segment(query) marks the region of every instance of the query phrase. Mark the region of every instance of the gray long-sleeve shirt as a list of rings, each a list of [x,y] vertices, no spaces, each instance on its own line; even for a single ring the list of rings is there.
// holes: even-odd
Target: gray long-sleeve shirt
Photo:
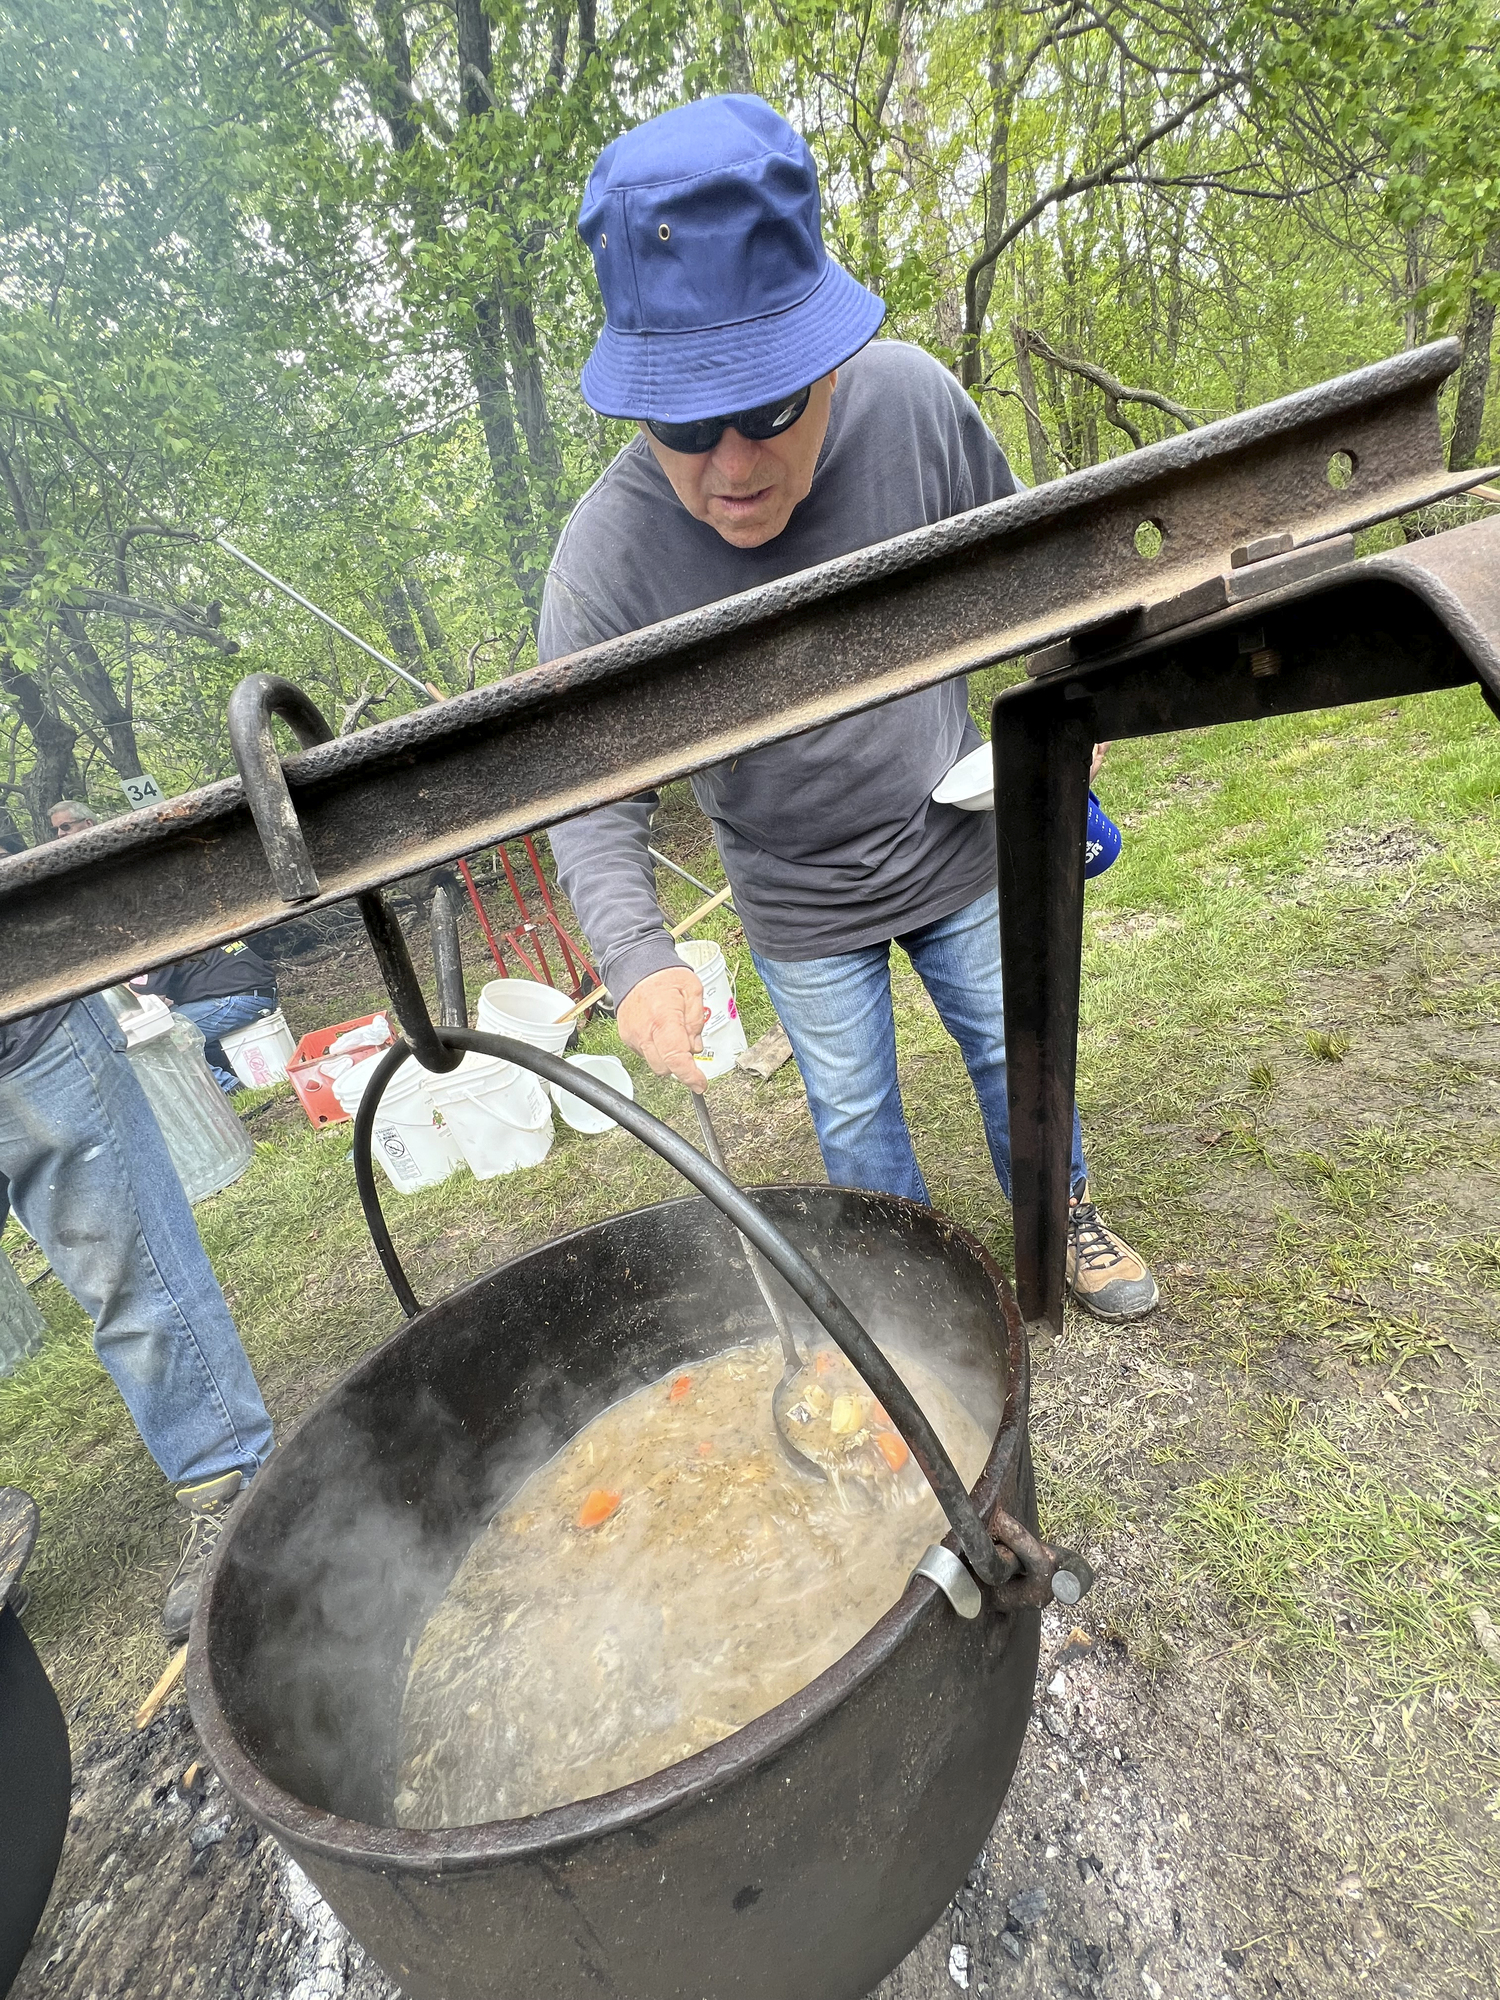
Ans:
[[[540,623],[539,657],[548,661],[1009,495],[1017,481],[971,400],[939,362],[908,344],[877,340],[841,368],[811,489],[780,535],[757,549],[737,549],[684,509],[641,437],[630,442],[577,505],[561,536],[550,567]],[[932,803],[931,790],[953,763],[980,740],[967,711],[967,683],[958,679],[697,773],[692,788],[713,829],[750,945],[771,960],[804,960],[848,952],[937,921],[985,892],[996,874],[992,817]],[[643,977],[679,963],[657,904],[647,840],[655,793],[559,825],[550,834],[559,874],[617,1002]]]

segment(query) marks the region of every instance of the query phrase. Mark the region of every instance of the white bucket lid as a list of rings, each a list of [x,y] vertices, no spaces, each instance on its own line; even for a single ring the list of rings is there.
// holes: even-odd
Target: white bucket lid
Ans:
[[[931,795],[936,803],[953,805],[969,811],[991,811],[994,805],[993,782],[993,752],[990,744],[982,744],[957,762],[938,783]]]
[[[572,1129],[589,1134],[599,1134],[615,1125],[616,1121],[561,1086],[549,1085],[563,1120]],[[633,1082],[623,1063],[615,1056],[580,1054],[564,1058],[569,1066],[582,1069],[619,1092],[634,1102]]]
[[[120,1018],[119,1024],[125,1035],[128,1050],[139,1047],[169,1033],[172,1025],[170,1006],[158,995],[144,994],[139,996],[137,1007]]]

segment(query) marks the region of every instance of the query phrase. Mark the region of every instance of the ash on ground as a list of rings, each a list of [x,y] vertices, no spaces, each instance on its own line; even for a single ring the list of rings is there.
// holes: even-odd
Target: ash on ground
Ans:
[[[1012,1792],[968,1882],[926,1939],[880,1987],[874,2000],[951,2000],[951,1996],[1097,1996],[1097,2000],[1225,2000],[1377,1993],[1395,2000],[1457,2000],[1493,1990],[1494,1966],[1475,1957],[1472,1980],[1419,1958],[1396,1910],[1385,1908],[1346,1860],[1359,1820],[1334,1768],[1319,1769],[1281,1746],[1278,1711],[1213,1674],[1189,1679],[1148,1674],[1070,1615],[1047,1614],[1035,1713]],[[203,1761],[184,1709],[174,1707],[139,1736],[74,1720],[75,1803],[57,1888],[15,1989],[16,2000],[186,2000],[391,2000],[396,1990],[351,1939],[296,1865],[237,1810]],[[1342,1823],[1345,1852],[1316,1835]]]

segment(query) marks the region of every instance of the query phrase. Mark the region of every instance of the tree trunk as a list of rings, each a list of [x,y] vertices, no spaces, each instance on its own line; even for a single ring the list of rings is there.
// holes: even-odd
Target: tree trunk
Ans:
[[[143,772],[131,717],[126,711],[105,664],[88,636],[83,617],[74,609],[63,605],[58,611],[58,619],[76,664],[78,688],[109,740],[110,761],[120,778],[140,776]]]
[[[1012,321],[1012,335],[1019,387],[1023,402],[1033,484],[1049,482],[1054,476],[1049,445],[1045,429],[1040,419],[1036,385],[1031,363],[1031,356],[1024,329],[1017,322]]]
[[[748,46],[743,0],[726,0],[720,11],[720,68],[724,90],[732,93],[749,94],[754,90],[753,76]]]
[[[1471,293],[1469,312],[1463,339],[1463,354],[1458,380],[1453,430],[1449,450],[1449,469],[1462,470],[1473,466],[1478,456],[1487,395],[1496,307],[1494,300],[1485,297],[1476,290]],[[1489,236],[1480,263],[1480,274],[1500,274],[1500,227]]]
[[[510,369],[516,408],[532,464],[544,484],[549,504],[561,470],[561,462],[546,398],[533,307],[529,297],[506,296],[503,301]]]
[[[445,677],[451,680],[453,676],[453,662],[447,639],[440,622],[415,571],[409,568],[404,574],[403,580],[406,597],[416,615],[431,661]]]
[[[1420,232],[1410,228],[1405,235],[1406,256],[1404,278],[1406,302],[1404,317],[1405,346],[1409,349],[1421,344],[1426,338],[1426,312],[1418,307],[1417,298],[1425,283],[1425,275]]]
[[[411,615],[411,608],[402,584],[398,582],[380,595],[380,609],[386,632],[398,661],[419,679],[425,679],[422,651]]]
[[[502,311],[492,296],[483,295],[476,302],[474,329],[469,343],[468,364],[475,387],[493,487],[507,538],[511,571],[516,587],[534,622],[539,611],[545,575],[545,556],[539,557],[528,484],[521,457],[501,336]]]
[[[36,759],[24,783],[25,798],[39,841],[55,838],[47,817],[50,807],[60,798],[81,792],[82,781],[73,755],[78,733],[48,707],[37,679],[16,667],[9,653],[0,653],[0,685],[13,703],[31,739]]]
[[[983,249],[987,250],[1000,239],[1007,219],[1009,190],[1008,178],[1012,99],[1007,31],[1011,15],[1003,0],[993,0],[987,74],[991,103],[991,119]],[[983,332],[995,281],[996,262],[989,263],[976,280],[972,312],[966,304],[966,320],[959,358],[959,377],[965,389],[974,389],[983,376]]]

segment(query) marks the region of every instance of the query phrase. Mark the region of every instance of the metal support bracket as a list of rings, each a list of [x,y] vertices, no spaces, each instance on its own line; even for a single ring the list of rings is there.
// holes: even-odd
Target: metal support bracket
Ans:
[[[1061,1330],[1068,1226],[1069,1155],[1076,1069],[1083,926],[1083,825],[1090,747],[1096,741],[1250,720],[1479,682],[1489,706],[1500,716],[1500,517],[1298,578],[1269,559],[1263,566],[1278,587],[1254,596],[1252,617],[1239,604],[1154,638],[1136,641],[1009,689],[993,704],[993,740],[1018,1302],[1025,1320]]]

